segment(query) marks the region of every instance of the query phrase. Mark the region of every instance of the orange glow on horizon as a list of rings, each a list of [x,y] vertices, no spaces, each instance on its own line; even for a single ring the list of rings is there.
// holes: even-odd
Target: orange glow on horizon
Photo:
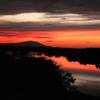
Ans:
[[[14,43],[26,41],[35,41],[43,43],[45,45],[57,47],[63,47],[76,48],[80,48],[95,47],[99,48],[100,46],[100,30],[60,30],[56,31],[58,30],[54,31],[33,31],[23,32],[9,31],[5,31],[1,30],[0,33],[0,39],[0,43]],[[2,34],[3,32],[3,35],[1,35]]]

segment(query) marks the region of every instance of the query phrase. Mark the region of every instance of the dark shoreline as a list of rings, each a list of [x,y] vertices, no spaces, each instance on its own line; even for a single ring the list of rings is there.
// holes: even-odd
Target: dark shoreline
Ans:
[[[61,84],[61,77],[58,77],[59,76],[58,73],[54,67],[55,67],[51,62],[47,61],[42,58],[41,59],[29,58],[27,56],[29,52],[33,52],[44,53],[47,55],[52,56],[52,55],[59,56],[63,56],[68,57],[69,60],[74,61],[78,61],[85,64],[85,63],[96,64],[99,69],[100,59],[97,58],[100,57],[100,48],[96,49],[98,48],[79,49],[72,49],[62,48],[44,47],[33,47],[11,46],[5,45],[7,46],[0,46],[0,59],[1,81],[1,87],[2,95],[7,96],[10,98],[24,98],[25,100],[30,99],[30,100],[34,98],[34,100],[38,100],[42,99],[49,100],[54,99],[63,100],[80,99],[82,98],[86,100],[90,99],[93,100],[99,100],[100,98],[100,97],[92,96],[85,94],[83,94],[78,91],[74,92],[67,92]],[[58,75],[58,76],[53,78],[53,79],[51,78],[51,81],[47,79],[51,77],[49,75],[53,75],[53,76]],[[20,59],[18,57],[19,55]],[[40,67],[43,66],[43,68]],[[41,91],[41,92],[38,91],[42,90]]]

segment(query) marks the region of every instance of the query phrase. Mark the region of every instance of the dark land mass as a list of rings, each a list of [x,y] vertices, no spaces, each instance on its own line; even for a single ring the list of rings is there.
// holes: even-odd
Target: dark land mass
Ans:
[[[56,48],[43,46],[39,47],[29,46],[16,46],[11,44],[7,45],[3,45],[5,44],[1,45],[0,46],[0,85],[1,83],[0,87],[1,95],[4,99],[6,97],[11,100],[20,100],[18,99],[25,100],[50,100],[54,99],[61,100],[65,100],[82,99],[80,98],[87,100],[89,99],[94,100],[100,100],[100,98],[98,97],[81,94],[78,90],[77,92],[77,88],[72,86],[72,83],[76,82],[71,73],[67,72],[64,76],[62,73],[66,73],[59,70],[59,66],[54,65],[51,60],[46,60],[43,58],[37,58],[29,57],[26,55],[30,52],[33,52],[44,53],[50,56],[54,55],[59,56],[65,56],[69,58],[70,60],[74,60],[73,57],[78,58],[77,60],[80,60],[80,57],[85,57],[82,54],[89,54],[85,56],[86,58],[86,56],[91,60],[96,59],[98,58],[100,49],[72,49]],[[91,58],[94,54],[96,58]],[[81,53],[82,56],[80,56]]]
[[[13,43],[1,43],[0,46],[3,47],[17,47],[15,46],[22,47],[44,47],[44,45],[38,42],[32,41],[24,41],[26,42]]]
[[[91,48],[79,49],[67,48],[63,48],[53,47],[45,46],[37,42],[27,41],[29,42],[25,42],[13,44],[0,44],[0,50],[1,54],[4,53],[11,51],[12,52],[16,55],[16,53],[20,52],[20,53],[22,56],[24,52],[24,55],[29,53],[30,52],[34,52],[43,53],[49,56],[54,56],[52,55],[59,56],[63,56],[67,57],[69,61],[77,61],[81,63],[82,64],[95,64],[97,67],[98,69],[100,66],[100,58],[99,60],[100,54],[100,48]]]

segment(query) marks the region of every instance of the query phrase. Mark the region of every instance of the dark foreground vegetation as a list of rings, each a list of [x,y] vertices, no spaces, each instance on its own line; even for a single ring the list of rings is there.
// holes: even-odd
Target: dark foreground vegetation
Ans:
[[[57,69],[55,65],[53,65],[51,61],[46,61],[42,58],[27,58],[29,59],[12,60],[4,59],[6,60],[0,59],[1,62],[0,63],[1,69],[0,67],[1,73],[1,90],[3,95],[8,97],[9,99],[13,98],[11,99],[17,98],[19,100],[19,98],[21,98],[26,99],[26,98],[30,100],[31,99],[47,99],[45,100],[52,99],[56,99],[56,98],[60,99],[64,99],[65,96],[66,98],[66,94],[67,92],[63,85],[63,81],[60,73],[58,69]],[[70,82],[73,82],[73,78],[69,75],[69,80],[66,82],[68,83],[67,86],[70,90]]]
[[[99,60],[100,54],[100,48],[90,48],[80,49],[64,48],[51,47],[43,46],[36,47],[28,46],[29,47],[25,46],[17,46],[19,45],[15,46],[9,45],[10,46],[6,45],[0,45],[0,51],[1,51],[0,53],[3,53],[8,51],[9,52],[10,50],[13,54],[17,55],[15,54],[20,53],[21,55],[22,57],[22,55],[26,56],[29,52],[34,52],[43,53],[49,56],[54,56],[52,55],[59,56],[63,56],[67,57],[69,61],[77,61],[83,64],[95,64],[98,69],[100,66],[100,58]]]
[[[0,49],[0,82],[0,88],[1,94],[3,97],[4,98],[6,97],[11,100],[20,100],[18,99],[25,100],[65,100],[82,99],[80,98],[87,100],[85,99],[89,99],[93,100],[97,99],[99,100],[100,98],[95,97],[82,94],[72,85],[75,81],[75,80],[71,74],[72,73],[64,72],[63,72],[59,70],[59,66],[54,65],[51,60],[46,60],[43,58],[31,58],[27,57],[27,53],[29,52],[29,48],[21,48],[15,47],[17,48],[12,47],[8,47],[6,48],[4,47]],[[51,55],[55,54],[56,56],[65,55],[70,55],[66,53],[65,54],[66,49],[63,49],[63,50],[59,48],[44,48],[30,48],[30,51],[44,52],[49,55]],[[73,55],[77,53],[77,49],[76,51],[70,50],[67,52],[72,52],[72,56]],[[19,58],[18,56],[19,53]],[[79,52],[80,54],[80,51]]]

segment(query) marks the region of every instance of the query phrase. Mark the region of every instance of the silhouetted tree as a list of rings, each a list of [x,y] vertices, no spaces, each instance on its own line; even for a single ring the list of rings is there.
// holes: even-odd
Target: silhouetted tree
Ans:
[[[72,74],[66,71],[62,70],[60,70],[61,76],[62,76],[63,84],[66,89],[66,90],[71,92],[76,91],[76,86],[74,86],[75,80],[77,79],[73,78]]]

